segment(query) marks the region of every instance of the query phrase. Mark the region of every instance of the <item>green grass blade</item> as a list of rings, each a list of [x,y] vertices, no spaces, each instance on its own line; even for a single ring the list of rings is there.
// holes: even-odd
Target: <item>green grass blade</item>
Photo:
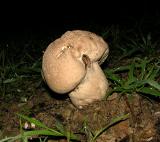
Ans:
[[[157,89],[146,87],[144,87],[140,89],[136,92],[138,92],[143,93],[155,96],[160,96],[160,91],[156,90]]]
[[[129,114],[125,114],[125,115],[120,116],[114,119],[107,125],[103,128],[101,130],[97,131],[93,138],[93,142],[94,141],[104,132],[112,126],[117,123],[125,120],[129,118]]]
[[[33,118],[30,118],[21,114],[17,114],[18,116],[30,122],[31,123],[33,123],[37,126],[51,131],[54,133],[58,133],[61,134],[61,133],[57,131],[50,128],[49,128],[45,125],[39,121]]]
[[[139,50],[138,48],[132,48],[132,49],[128,51],[124,51],[123,55],[117,60],[122,60],[124,58],[129,57]]]
[[[31,131],[23,132],[23,134],[20,134],[14,137],[8,137],[1,140],[0,141],[1,142],[14,142],[19,139],[27,140],[27,138],[34,136],[42,135],[53,136],[63,136],[63,135],[59,133],[55,133],[48,130],[35,130]]]
[[[147,80],[146,82],[151,86],[159,90],[160,92],[160,84],[157,82],[153,80]]]
[[[48,127],[39,121],[34,118],[31,118],[21,114],[17,114],[18,116],[30,122],[31,123],[33,123],[39,127],[47,129],[46,128],[48,129]]]
[[[144,79],[146,79],[146,80],[150,78],[150,77],[153,73],[154,69],[154,66],[151,66],[149,69],[149,71],[146,75]],[[154,77],[153,75],[152,77]]]
[[[124,84],[123,83],[123,80],[118,76],[114,74],[113,74],[111,70],[107,70],[105,71],[107,75],[107,78],[111,79],[111,80],[120,85]]]
[[[34,131],[30,131],[24,132],[22,136],[24,137],[28,137],[38,135],[45,135],[50,136],[48,135],[53,136],[64,136],[64,135],[56,131],[44,130],[32,130]]]
[[[113,87],[115,88],[111,91],[114,92],[118,92],[125,93],[129,91],[128,89],[121,87]]]
[[[18,135],[14,137],[7,137],[3,139],[0,140],[0,142],[15,142],[17,140],[22,138],[22,135]]]
[[[122,72],[128,70],[129,70],[130,66],[130,65],[126,66],[122,66],[112,69],[112,72],[115,72],[113,73],[118,72]]]
[[[144,59],[141,64],[141,69],[140,80],[143,80],[146,72],[146,67],[147,61]]]
[[[156,76],[157,76],[159,71],[160,71],[160,68],[156,68],[158,69],[153,70],[148,79],[151,80],[155,80]]]
[[[61,131],[60,132],[50,128],[45,125],[39,121],[33,118],[30,118],[21,114],[17,114],[18,116],[30,122],[30,123],[34,123],[36,126],[46,129],[46,131],[44,130],[45,131],[36,131],[36,135],[37,133],[38,132],[39,134],[43,133],[43,135],[47,135],[47,134],[55,136],[62,136],[67,137],[68,135],[69,132],[70,134],[70,139],[77,140],[79,139],[74,135],[74,134],[67,131],[62,130],[62,129],[62,125],[61,127],[59,123],[59,125],[58,128],[61,129]],[[30,134],[34,133],[34,131],[30,131],[27,133],[25,134],[29,134],[32,133]]]
[[[11,79],[6,79],[2,82],[5,84],[7,84],[15,82],[19,80],[19,78],[9,78]]]
[[[135,81],[134,72],[135,64],[133,62],[130,66],[128,74],[128,79],[126,83],[124,84],[128,86],[129,85],[133,82]]]
[[[62,133],[64,133],[65,132],[64,127],[60,121],[58,120],[57,119],[55,124],[57,125],[55,125],[57,129],[58,130]]]

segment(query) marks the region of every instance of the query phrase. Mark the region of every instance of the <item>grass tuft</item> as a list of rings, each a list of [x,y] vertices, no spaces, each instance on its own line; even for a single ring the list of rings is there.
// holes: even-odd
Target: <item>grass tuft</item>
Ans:
[[[134,92],[138,93],[142,93],[148,95],[152,95],[158,97],[160,96],[160,85],[158,81],[157,81],[160,75],[160,68],[159,64],[160,60],[159,58],[150,58],[152,59],[144,58],[145,59],[138,58],[134,58],[131,64],[125,66],[121,66],[113,69],[106,69],[105,72],[108,78],[112,83],[112,86],[113,88],[109,94],[113,94],[111,93],[116,92],[123,94],[133,94]]]

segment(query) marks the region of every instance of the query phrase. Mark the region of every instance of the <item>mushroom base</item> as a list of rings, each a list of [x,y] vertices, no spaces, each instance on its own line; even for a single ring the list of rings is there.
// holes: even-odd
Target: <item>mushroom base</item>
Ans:
[[[94,63],[90,65],[92,66],[87,68],[87,73],[83,81],[70,93],[69,94],[71,100],[73,104],[77,107],[81,109],[85,106],[99,100],[102,100],[104,98],[109,87],[108,82],[105,75],[100,67],[97,62]]]

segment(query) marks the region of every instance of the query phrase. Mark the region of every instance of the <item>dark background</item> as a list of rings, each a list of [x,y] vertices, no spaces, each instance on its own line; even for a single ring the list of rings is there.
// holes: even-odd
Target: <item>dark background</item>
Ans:
[[[134,24],[135,21],[139,21],[145,18],[146,19],[148,18],[151,24],[155,22],[155,20],[160,19],[159,9],[159,4],[152,1],[147,1],[141,0],[143,1],[103,1],[105,2],[99,1],[73,1],[75,2],[69,1],[55,1],[47,2],[41,1],[28,2],[23,1],[15,3],[15,1],[11,1],[4,3],[0,5],[0,38],[11,38],[21,36],[21,37],[28,34],[39,35],[44,35],[46,36],[58,33],[62,34],[61,33],[67,30],[78,29],[93,29],[99,27],[103,28],[104,27],[113,24],[118,24],[126,26]]]

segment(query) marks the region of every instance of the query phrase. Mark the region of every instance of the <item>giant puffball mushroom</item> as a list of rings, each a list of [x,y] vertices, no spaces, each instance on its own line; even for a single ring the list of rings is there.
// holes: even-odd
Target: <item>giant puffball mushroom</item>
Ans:
[[[87,73],[85,77],[79,85],[70,93],[69,94],[71,100],[73,104],[79,108],[81,108],[85,105],[89,104],[95,101],[103,99],[106,94],[106,92],[108,88],[108,83],[104,74],[97,62],[94,62],[91,66],[87,68]]]
[[[103,39],[103,38],[91,32],[87,31],[77,30],[68,31],[59,38],[52,42],[47,48],[44,53],[42,61],[42,69],[43,77],[46,82],[51,89],[57,93],[62,94],[69,93],[69,96],[74,105],[80,108],[104,97],[108,88],[108,83],[106,78],[104,74],[99,65],[102,64],[107,57],[109,52],[109,48],[107,43]]]

